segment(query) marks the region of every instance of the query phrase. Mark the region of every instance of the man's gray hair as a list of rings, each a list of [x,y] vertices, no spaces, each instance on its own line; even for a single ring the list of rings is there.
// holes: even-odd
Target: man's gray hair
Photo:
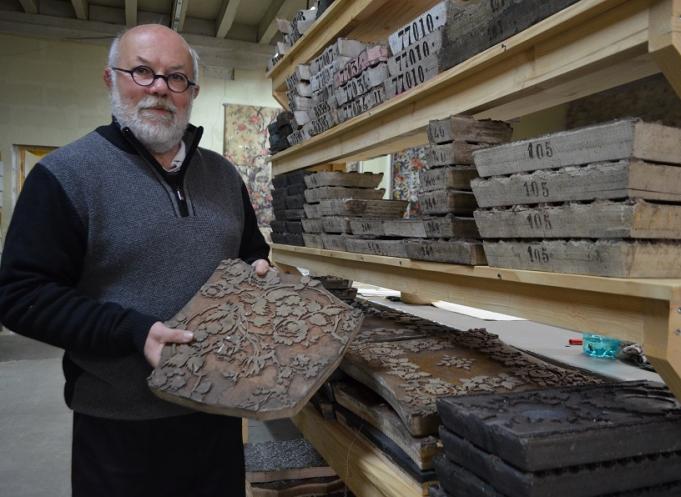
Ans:
[[[108,56],[108,66],[112,67],[116,66],[119,54],[119,44],[122,37],[130,30],[128,28],[117,35],[111,44]],[[193,74],[192,81],[198,84],[199,74],[199,54],[182,38],[188,50],[192,60],[193,70]]]

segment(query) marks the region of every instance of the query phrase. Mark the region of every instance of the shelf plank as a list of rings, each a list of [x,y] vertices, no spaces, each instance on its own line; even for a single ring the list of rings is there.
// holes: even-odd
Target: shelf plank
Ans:
[[[307,63],[338,37],[346,37],[366,42],[385,42],[394,29],[408,22],[437,3],[439,0],[336,0],[297,42],[293,45],[288,53],[267,73],[266,77],[272,80],[273,93],[281,95],[285,92],[285,81],[297,65]],[[287,106],[287,101],[279,102]]]
[[[304,436],[337,473],[355,495],[366,497],[384,497],[389,496],[412,497],[421,497],[427,495],[427,484],[420,484],[399,468],[383,453],[359,434],[335,421],[324,420],[310,404],[291,420]]]
[[[299,145],[290,148],[272,157],[273,173],[278,174],[321,163],[365,159],[391,151],[426,143],[425,127],[429,121],[460,113],[471,113],[479,117],[511,119],[660,72],[659,68],[648,52],[649,0],[583,0],[501,43],[442,73],[426,83]]]

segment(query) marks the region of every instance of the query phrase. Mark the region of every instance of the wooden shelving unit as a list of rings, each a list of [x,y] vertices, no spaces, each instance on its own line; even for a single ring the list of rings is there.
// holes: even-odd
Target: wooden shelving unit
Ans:
[[[365,159],[428,143],[425,131],[428,121],[460,113],[506,120],[519,117],[660,72],[664,74],[677,93],[681,96],[681,0],[584,0],[448,70],[428,82],[326,132],[272,157],[273,175],[316,165]],[[612,336],[643,343],[650,359],[669,387],[681,399],[681,279],[620,279],[443,264],[274,244],[271,257],[281,266],[299,266],[323,273],[523,317],[543,323]],[[272,71],[273,93],[281,99],[285,78],[297,64],[306,62],[339,35],[372,41],[382,38],[435,3],[404,0],[338,0]],[[335,433],[338,427],[310,420],[313,415],[306,411],[295,419],[302,431],[341,474],[344,468],[334,465],[335,451],[324,441],[321,432]],[[361,495],[418,495],[416,487],[408,492],[386,486],[368,491],[350,479],[349,486]],[[386,477],[381,471],[357,467],[364,480],[374,483]],[[355,469],[360,457],[353,453],[350,463]],[[393,467],[391,477],[399,472]]]

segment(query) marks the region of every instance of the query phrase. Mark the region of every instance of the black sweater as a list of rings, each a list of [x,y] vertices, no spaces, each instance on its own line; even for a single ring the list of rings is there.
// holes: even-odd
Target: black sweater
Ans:
[[[239,258],[248,262],[267,257],[269,249],[258,228],[247,190],[236,169],[218,154],[196,147],[202,130],[190,126],[185,137],[188,152],[180,173],[168,175],[129,131],[111,123],[44,157],[28,176],[18,200],[6,238],[0,271],[0,321],[13,331],[65,349],[66,403],[77,411],[96,416],[125,419],[146,419],[185,413],[184,409],[162,401],[151,395],[144,381],[151,369],[141,352],[152,322],[170,319],[194,294],[223,258]]]

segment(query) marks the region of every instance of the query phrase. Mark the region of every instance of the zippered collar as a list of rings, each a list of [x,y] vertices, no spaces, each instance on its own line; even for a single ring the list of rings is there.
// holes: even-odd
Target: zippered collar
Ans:
[[[112,116],[112,121],[109,125],[97,127],[95,131],[101,136],[118,148],[128,153],[138,155],[160,172],[165,177],[169,175],[166,171],[146,148],[134,135],[132,131],[127,127],[121,128],[116,119]],[[182,175],[198,147],[203,132],[203,127],[198,127],[188,124],[187,128],[183,137],[186,147],[186,156],[181,169]]]

